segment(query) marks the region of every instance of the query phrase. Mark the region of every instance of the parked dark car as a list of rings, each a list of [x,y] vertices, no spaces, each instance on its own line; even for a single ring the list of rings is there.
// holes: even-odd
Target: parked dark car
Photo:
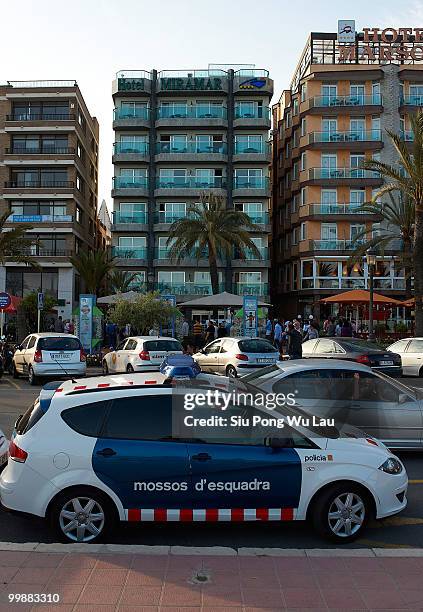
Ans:
[[[303,343],[303,358],[330,358],[353,361],[369,366],[373,369],[391,376],[402,376],[402,365],[401,356],[395,353],[391,353],[375,343],[369,342],[365,340],[344,337],[346,338],[322,338],[310,340]]]

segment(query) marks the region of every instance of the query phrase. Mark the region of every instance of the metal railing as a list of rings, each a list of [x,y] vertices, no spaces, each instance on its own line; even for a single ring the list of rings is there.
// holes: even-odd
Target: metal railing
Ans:
[[[22,215],[12,214],[7,221],[17,223],[49,223],[53,222],[56,223],[60,223],[73,222],[73,215]]]
[[[158,109],[158,119],[182,119],[189,118],[206,120],[215,118],[220,119],[227,119],[227,108],[223,106],[213,105],[208,106],[200,105],[194,105],[190,106],[186,105],[178,105],[173,105],[160,106]]]
[[[8,86],[19,88],[28,88],[63,87],[77,87],[77,80],[55,80],[51,81],[47,80],[31,80],[29,81],[7,81]]]
[[[142,78],[150,80],[151,78],[151,72],[144,70],[121,70],[116,73],[116,77],[117,79],[122,78]]]
[[[147,222],[148,216],[146,212],[142,212],[126,213],[116,211],[112,213],[113,223],[116,224],[120,223],[121,224],[146,224]]]
[[[45,188],[49,189],[56,188],[74,188],[76,184],[72,181],[19,181],[9,181],[5,183],[5,188]]]
[[[234,178],[234,189],[269,189],[269,178],[264,176],[260,177],[240,177],[238,176]]]
[[[347,240],[311,240],[310,242],[311,250],[337,251],[353,250],[360,245],[364,244],[366,242],[362,240],[353,241],[355,240]]]
[[[227,150],[227,144],[220,141],[219,142],[215,142],[209,145],[196,143],[197,142],[187,142],[184,144],[175,144],[167,142],[160,142],[156,143],[156,154],[183,154],[187,153],[196,154],[226,154]]]
[[[374,94],[372,95],[346,95],[342,96],[334,95],[325,95],[315,96],[312,101],[312,106],[317,107],[321,107],[328,108],[326,107],[355,106],[365,106],[382,105],[382,96],[379,94]]]
[[[113,144],[113,155],[122,154],[136,154],[145,156],[149,154],[149,143],[147,142],[132,143],[122,142],[117,142]]]
[[[148,184],[148,178],[140,176],[141,177],[133,177],[119,176],[117,177],[113,177],[113,189],[146,189]]]
[[[123,247],[113,246],[112,249],[112,255],[113,255],[119,258],[130,259],[147,259],[147,247],[137,248]]]
[[[423,106],[423,95],[403,95],[405,96],[400,96],[400,105],[422,106]]]
[[[309,215],[337,215],[360,214],[366,214],[365,211],[358,210],[363,204],[358,203],[354,202],[348,203],[324,204],[309,204]]]
[[[74,251],[71,249],[47,249],[39,248],[35,249],[30,247],[29,249],[24,249],[24,254],[34,257],[57,257],[55,256],[64,257],[68,257],[73,255]]]
[[[61,147],[45,146],[34,148],[29,148],[13,146],[12,148],[6,148],[6,154],[23,155],[58,155],[67,154],[74,155],[76,152],[75,148],[71,147]]]
[[[165,189],[200,189],[223,188],[225,187],[225,183],[222,177],[217,177],[208,180],[194,177],[178,178],[165,177],[163,178],[158,178],[156,184],[156,188]]]
[[[131,109],[124,109],[120,107],[114,109],[113,114],[113,119],[114,121],[122,119],[141,119],[148,120],[150,116],[150,109],[147,107],[134,107]]]
[[[332,143],[374,141],[382,141],[382,134],[381,130],[376,129],[374,130],[362,130],[340,131],[323,131],[313,132],[309,134],[309,144],[318,143]]]
[[[58,121],[75,120],[75,115],[66,111],[65,113],[49,114],[51,113],[16,113],[11,115],[7,115],[6,121]]]
[[[309,169],[309,180],[318,179],[379,179],[380,177],[379,173],[373,171],[365,170],[361,168],[343,167],[345,168],[313,168]]]

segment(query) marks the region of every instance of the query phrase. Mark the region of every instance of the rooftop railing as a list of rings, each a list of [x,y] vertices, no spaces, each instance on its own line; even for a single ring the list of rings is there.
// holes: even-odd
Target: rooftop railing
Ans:
[[[34,81],[7,81],[7,85],[12,87],[19,88],[37,88],[60,87],[58,88],[67,87],[77,87],[77,80],[55,80],[51,81],[45,80],[36,80]]]

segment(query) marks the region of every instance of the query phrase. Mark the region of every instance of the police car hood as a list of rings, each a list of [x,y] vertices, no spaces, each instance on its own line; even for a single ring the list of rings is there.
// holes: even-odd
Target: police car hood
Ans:
[[[390,455],[392,454],[386,446],[382,442],[359,429],[352,426],[348,426],[340,429],[338,438],[326,438],[326,442],[325,446],[326,450],[344,450],[349,451],[355,448],[359,452],[363,452],[363,450],[370,450],[383,456]],[[316,439],[316,443],[320,446],[323,441],[321,438],[319,443]]]

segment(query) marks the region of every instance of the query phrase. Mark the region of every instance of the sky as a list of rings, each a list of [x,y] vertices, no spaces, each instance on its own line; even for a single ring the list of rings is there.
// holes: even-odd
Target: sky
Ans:
[[[99,203],[105,198],[110,210],[112,206],[110,193],[113,173],[111,160],[113,139],[111,84],[117,70],[205,69],[210,64],[254,64],[258,68],[267,68],[274,81],[275,99],[287,88],[305,42],[310,31],[336,32],[338,19],[355,19],[357,31],[365,27],[423,27],[423,0],[409,0],[406,4],[395,0],[358,0],[343,9],[339,0],[177,0],[74,0],[66,5],[55,0],[20,0],[16,3],[0,0],[0,13],[3,25],[1,33],[0,82],[11,80],[76,80],[92,115],[96,116],[100,125]]]

